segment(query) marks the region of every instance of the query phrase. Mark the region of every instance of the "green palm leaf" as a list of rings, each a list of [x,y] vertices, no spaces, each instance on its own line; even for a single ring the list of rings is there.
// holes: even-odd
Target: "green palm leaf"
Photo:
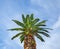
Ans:
[[[30,27],[30,20],[29,15],[26,15],[26,26],[27,28]]]
[[[26,19],[22,13],[22,18],[24,25],[26,23]]]
[[[47,26],[45,24],[47,20],[44,20],[36,24],[38,26]]]
[[[34,16],[33,18],[34,14],[31,14],[30,19],[33,20],[34,18]]]
[[[41,24],[45,24],[47,20],[44,20],[39,23]]]
[[[32,25],[36,24],[39,20],[38,18],[36,19],[32,22],[33,24]]]
[[[14,22],[18,25],[22,27],[25,27],[23,23],[22,23],[17,20],[11,20]]]
[[[43,26],[47,26],[43,24],[40,24],[35,26],[41,26],[39,27]]]
[[[44,40],[40,35],[36,33],[35,36],[41,40],[43,43],[44,41]]]
[[[11,38],[12,40],[16,38],[17,37],[23,33],[19,33],[17,34]]]
[[[50,37],[49,34],[48,34],[44,32],[37,32],[44,35],[47,37]]]
[[[54,30],[50,28],[49,28],[45,28],[43,29]]]
[[[24,36],[23,33],[20,37],[21,44],[24,40]]]
[[[43,31],[49,33],[48,29],[47,31],[46,28],[38,28],[39,31]]]
[[[27,13],[26,18],[26,23],[28,19],[29,21],[29,15]]]
[[[8,29],[9,32],[9,30],[14,31],[24,31],[24,29],[20,28],[11,28],[13,29]]]
[[[46,32],[49,33],[49,31],[47,30],[41,30]]]

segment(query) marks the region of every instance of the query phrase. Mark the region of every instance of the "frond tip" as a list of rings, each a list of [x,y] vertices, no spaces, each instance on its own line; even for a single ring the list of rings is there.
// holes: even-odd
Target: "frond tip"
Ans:
[[[31,14],[30,19],[33,20],[34,18],[34,16],[33,18],[34,14]]]

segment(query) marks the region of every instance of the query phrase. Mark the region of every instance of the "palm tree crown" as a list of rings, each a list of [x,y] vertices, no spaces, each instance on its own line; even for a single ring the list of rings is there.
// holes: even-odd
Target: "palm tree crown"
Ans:
[[[47,20],[40,21],[40,19],[39,18],[35,18],[33,17],[34,15],[33,14],[29,15],[27,13],[26,18],[22,13],[22,18],[23,22],[21,22],[17,20],[11,20],[14,22],[21,27],[19,28],[13,28],[8,30],[15,31],[22,31],[11,38],[12,40],[17,37],[19,36],[20,38],[21,44],[23,42],[26,36],[26,35],[30,35],[35,36],[41,40],[43,43],[44,41],[44,40],[40,34],[41,34],[47,37],[50,37],[48,33],[50,32],[47,30],[51,28],[46,28],[45,26],[47,25],[45,24]]]

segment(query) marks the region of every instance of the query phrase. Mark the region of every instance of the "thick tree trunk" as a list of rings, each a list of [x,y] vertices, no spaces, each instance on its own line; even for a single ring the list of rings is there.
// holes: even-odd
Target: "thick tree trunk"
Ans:
[[[24,40],[24,49],[36,49],[36,43],[34,37],[31,35],[27,35]]]

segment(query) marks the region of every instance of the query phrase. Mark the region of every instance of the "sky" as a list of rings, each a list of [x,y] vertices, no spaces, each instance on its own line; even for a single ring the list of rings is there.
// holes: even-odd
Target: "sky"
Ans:
[[[60,0],[0,0],[0,49],[13,49],[11,48],[16,49],[24,49],[23,46],[24,43],[21,44],[18,38],[14,40],[11,40],[11,37],[16,34],[19,32],[17,32],[13,31],[15,32],[7,31],[7,29],[8,29],[16,27],[18,27],[13,21],[12,23],[12,19],[16,19],[17,20],[22,21],[21,16],[22,14],[26,15],[27,14],[32,14],[33,12],[34,16],[34,17],[38,18],[37,17],[41,19],[42,20],[48,20],[47,23],[47,27],[54,29],[50,31],[50,34],[51,38],[42,37],[45,39],[45,42],[41,42],[39,39],[35,38],[36,39],[37,49],[60,49]]]

